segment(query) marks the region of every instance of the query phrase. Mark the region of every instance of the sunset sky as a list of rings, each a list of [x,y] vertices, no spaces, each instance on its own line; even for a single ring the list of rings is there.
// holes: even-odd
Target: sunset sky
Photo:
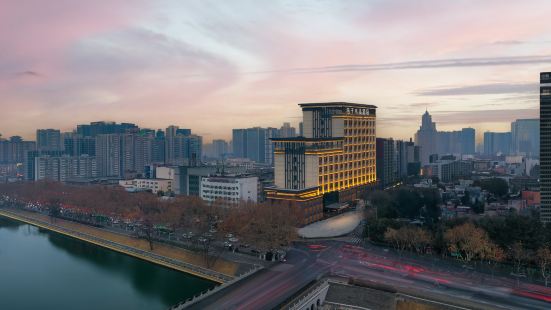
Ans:
[[[348,0],[230,0],[175,0],[171,1],[121,0],[0,0],[0,132],[5,136],[20,135],[33,140],[35,128],[58,128],[69,132],[76,124],[102,120],[134,122],[143,127],[164,128],[171,124],[192,129],[209,141],[214,138],[230,139],[231,129],[252,126],[280,126],[286,120],[297,126],[301,116],[299,102],[345,101],[378,105],[378,137],[409,138],[419,126],[422,113],[428,108],[439,129],[447,130],[470,126],[476,128],[479,137],[484,130],[505,131],[513,119],[538,117],[538,80],[540,71],[551,70],[551,0],[424,1]]]

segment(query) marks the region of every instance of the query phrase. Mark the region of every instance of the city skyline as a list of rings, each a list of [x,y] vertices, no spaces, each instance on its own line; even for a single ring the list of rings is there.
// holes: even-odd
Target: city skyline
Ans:
[[[260,5],[246,1],[208,6],[204,2],[134,2],[130,9],[125,0],[90,4],[74,4],[62,1],[43,5],[23,5],[8,0],[0,12],[0,42],[6,47],[0,65],[1,133],[5,136],[20,135],[28,139],[34,136],[35,128],[57,128],[68,132],[75,124],[103,120],[132,122],[144,127],[165,128],[169,123],[192,129],[208,141],[219,138],[230,140],[231,129],[257,126],[278,127],[285,121],[298,128],[299,115],[295,107],[299,102],[343,100],[377,105],[379,109],[377,136],[409,139],[417,129],[420,119],[410,115],[420,115],[428,108],[442,131],[468,126],[475,128],[479,142],[484,131],[508,131],[511,120],[538,117],[538,72],[551,68],[551,35],[545,32],[546,10],[551,5],[543,1],[517,2],[488,1],[483,3],[462,1],[444,5],[433,0],[414,5],[404,1],[381,2],[349,1],[306,1],[299,4],[287,0]]]

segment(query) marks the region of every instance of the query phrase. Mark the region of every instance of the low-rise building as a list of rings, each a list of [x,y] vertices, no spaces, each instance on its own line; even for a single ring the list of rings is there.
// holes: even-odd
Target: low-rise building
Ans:
[[[125,188],[125,190],[130,192],[145,191],[151,191],[154,195],[160,192],[167,193],[173,193],[172,184],[172,180],[164,179],[134,179],[132,180],[123,180],[119,181],[119,185]]]
[[[213,176],[211,177],[203,177],[201,181],[201,198],[208,202],[221,201],[228,205],[237,204],[242,201],[258,202],[258,177],[252,176]]]

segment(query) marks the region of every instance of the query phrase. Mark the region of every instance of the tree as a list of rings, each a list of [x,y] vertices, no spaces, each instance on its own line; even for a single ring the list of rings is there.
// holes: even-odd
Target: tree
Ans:
[[[503,197],[508,194],[508,190],[509,190],[507,182],[503,179],[499,178],[491,178],[487,179],[483,179],[476,182],[474,184],[479,186],[484,190],[486,190],[498,198]]]
[[[548,246],[545,246],[538,249],[536,255],[536,261],[541,273],[543,279],[544,279],[546,288],[548,286],[548,282],[549,278],[551,275],[551,251]]]
[[[375,209],[375,218],[396,218],[398,215],[396,210],[393,205],[393,200],[391,196],[386,191],[377,190],[370,194],[369,199],[373,208]]]
[[[470,221],[461,225],[459,225],[447,230],[444,235],[444,239],[448,246],[448,250],[453,254],[455,253],[459,255],[459,257],[467,262],[469,262],[475,258],[483,259],[486,252],[490,244],[490,240],[486,232],[480,228],[475,227]]]
[[[522,266],[526,261],[528,257],[526,250],[524,247],[522,241],[517,241],[519,242],[516,242],[510,247],[509,254],[514,263],[515,268],[517,276],[518,275],[520,275],[520,270]]]

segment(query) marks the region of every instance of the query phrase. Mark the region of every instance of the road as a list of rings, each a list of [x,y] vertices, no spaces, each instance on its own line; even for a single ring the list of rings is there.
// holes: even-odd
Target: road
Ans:
[[[396,254],[379,247],[358,247],[344,241],[328,240],[315,243],[300,243],[288,252],[288,262],[270,267],[192,306],[191,309],[272,309],[285,301],[310,282],[328,274],[346,277],[351,277],[374,283],[390,285],[407,294],[419,294],[426,298],[453,302],[459,300],[476,303],[488,309],[551,309],[551,290],[542,286],[524,283],[517,286],[516,279],[488,275],[467,270],[445,262],[429,262],[425,259],[405,259]]]

